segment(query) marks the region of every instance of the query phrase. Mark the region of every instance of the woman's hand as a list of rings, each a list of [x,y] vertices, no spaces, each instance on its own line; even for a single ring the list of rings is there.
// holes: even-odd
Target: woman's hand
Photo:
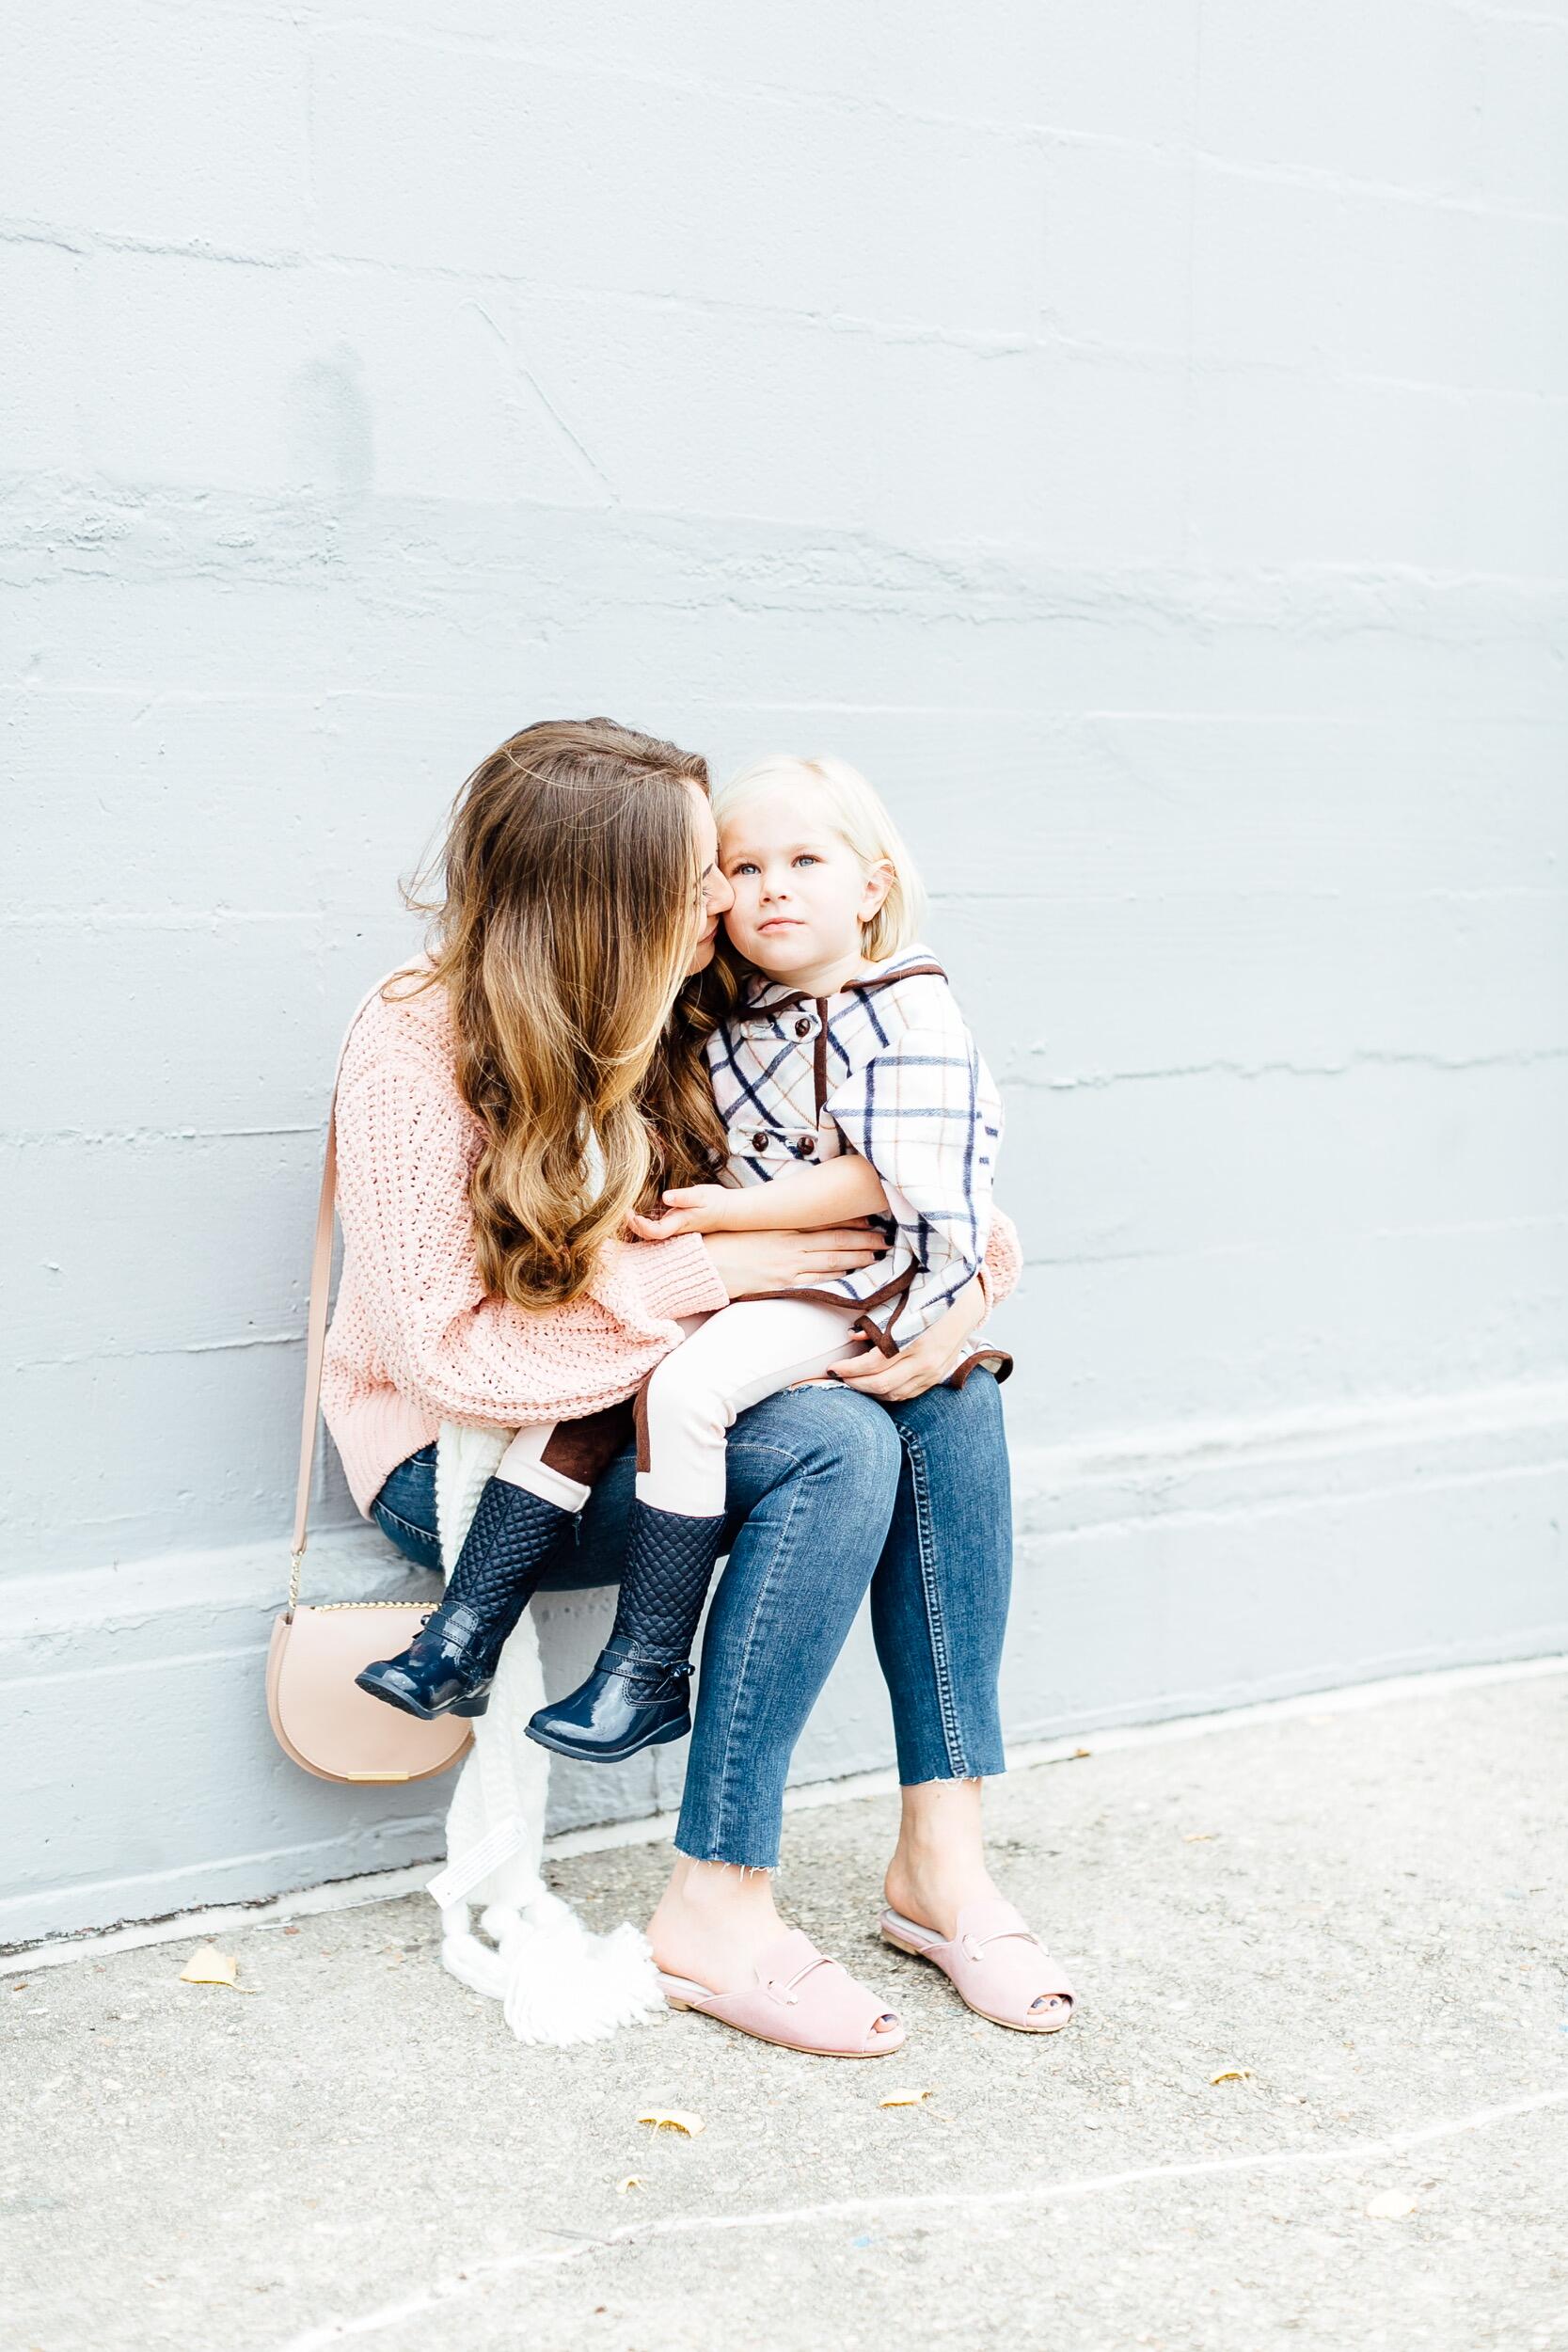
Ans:
[[[818,1283],[872,1263],[886,1254],[886,1245],[876,1232],[865,1226],[848,1226],[814,1231],[770,1230],[751,1232],[713,1233],[705,1237],[705,1246],[732,1301],[774,1291]]]
[[[832,1366],[832,1375],[847,1387],[887,1403],[911,1400],[946,1379],[969,1352],[968,1340],[986,1315],[988,1302],[978,1275],[966,1286],[944,1314],[890,1359],[872,1351]]]

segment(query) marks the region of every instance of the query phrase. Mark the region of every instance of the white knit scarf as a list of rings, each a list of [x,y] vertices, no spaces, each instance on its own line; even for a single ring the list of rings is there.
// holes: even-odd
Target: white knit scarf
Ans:
[[[664,2008],[650,1948],[639,1930],[626,1923],[602,1937],[588,1931],[567,1904],[544,1885],[541,1869],[550,1754],[525,1737],[525,1724],[545,1698],[533,1612],[528,1610],[503,1648],[485,1715],[475,1720],[475,1735],[447,1817],[447,1867],[429,1885],[442,1914],[442,1963],[465,1986],[501,2002],[506,2023],[521,2042],[560,2046],[607,2037],[620,2026],[647,2018]],[[484,1486],[502,1458],[511,1432],[443,1422],[439,1433],[436,1488],[437,1520],[443,1564],[455,1562]],[[480,1903],[483,1936],[474,1931],[469,1903]]]

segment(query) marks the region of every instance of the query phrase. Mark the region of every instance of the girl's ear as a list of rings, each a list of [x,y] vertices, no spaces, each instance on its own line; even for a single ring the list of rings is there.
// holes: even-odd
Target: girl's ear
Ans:
[[[865,882],[858,911],[859,919],[863,925],[869,924],[882,907],[896,879],[896,869],[891,859],[881,858],[872,862],[865,869]]]

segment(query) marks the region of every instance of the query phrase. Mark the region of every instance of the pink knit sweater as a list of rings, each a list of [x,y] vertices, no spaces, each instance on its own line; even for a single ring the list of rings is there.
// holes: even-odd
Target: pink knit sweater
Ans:
[[[344,1244],[341,1280],[325,1352],[322,1405],[356,1502],[366,1514],[391,1470],[436,1436],[441,1420],[507,1425],[578,1418],[628,1397],[681,1336],[678,1319],[724,1306],[728,1296],[700,1237],[607,1246],[587,1292],[567,1306],[532,1311],[486,1295],[475,1256],[467,1195],[483,1132],[457,1091],[452,1019],[442,989],[391,1001],[375,996],[359,1015],[344,1055],[338,1090],[338,1201]],[[1017,1233],[998,1214],[985,1272],[993,1297],[1005,1296],[1018,1278]]]

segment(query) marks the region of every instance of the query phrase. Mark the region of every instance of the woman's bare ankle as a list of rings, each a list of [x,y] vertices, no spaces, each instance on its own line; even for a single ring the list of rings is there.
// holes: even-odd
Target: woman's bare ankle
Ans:
[[[669,1974],[686,1977],[714,1991],[732,1990],[746,1982],[757,1955],[784,1931],[775,1904],[771,1874],[767,1870],[710,1862],[677,1853],[673,1874],[648,1924],[647,1933],[657,1964]]]
[[[756,1960],[786,1929],[775,1907],[770,1872],[704,1862],[677,1854],[675,1867],[646,1930],[656,1961],[667,1975],[683,1977],[711,1992],[736,1991],[751,1986]],[[896,2031],[896,2013],[888,2010],[878,2021],[876,2031]]]
[[[956,1932],[958,1913],[969,1903],[997,1892],[986,1864],[980,1809],[981,1784],[976,1781],[941,1781],[901,1788],[902,1815],[898,1842],[885,1877],[884,1895],[890,1908],[945,1937]]]

